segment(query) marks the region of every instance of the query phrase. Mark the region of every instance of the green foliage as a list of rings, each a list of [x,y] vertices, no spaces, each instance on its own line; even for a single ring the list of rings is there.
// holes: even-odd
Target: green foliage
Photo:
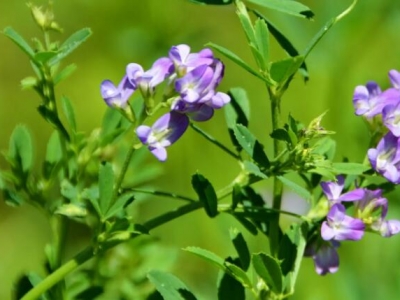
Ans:
[[[217,201],[218,201],[216,193],[212,185],[203,175],[199,174],[194,174],[192,177],[192,185],[198,196],[200,201],[203,202],[204,208],[206,212],[209,217],[214,217],[218,215],[218,205]]]
[[[172,274],[166,273],[159,271],[154,270],[149,272],[148,277],[151,282],[155,285],[158,291],[162,295],[162,299],[169,300],[194,300],[197,298],[189,290],[184,283]]]
[[[244,126],[238,123],[233,129],[234,134],[238,143],[243,149],[260,167],[265,168],[269,168],[270,164],[269,160],[263,149],[263,147],[261,143],[257,141],[253,134]]]
[[[252,284],[249,278],[244,270],[234,264],[227,261],[210,251],[196,247],[188,247],[184,249],[184,250],[194,254],[210,262],[216,266],[220,269],[228,274],[238,281],[246,288],[251,288]]]
[[[246,242],[242,234],[236,229],[231,229],[230,232],[230,236],[233,244],[239,257],[240,265],[243,270],[247,271],[250,265],[251,256]]]
[[[298,2],[289,0],[246,0],[248,1],[255,4],[271,9],[278,11],[298,17],[301,17],[311,19],[314,15],[314,13],[306,6]]]
[[[89,38],[92,33],[90,28],[84,28],[74,33],[66,40],[64,42],[60,47],[57,52],[55,56],[54,54],[49,61],[49,65],[52,66],[58,63],[63,59],[70,54]]]
[[[213,43],[209,43],[205,45],[209,47],[210,47],[223,55],[251,74],[265,82],[266,84],[270,86],[274,85],[274,82],[269,79],[265,77],[257,71],[252,68],[251,66],[241,59],[241,58],[231,51],[223,47]]]
[[[258,254],[253,254],[252,259],[252,263],[254,268],[256,272],[262,279],[271,291],[278,295],[282,293],[283,289],[283,279],[282,272],[280,266],[280,262],[276,259],[269,255],[264,253],[256,253]]]
[[[34,50],[30,47],[28,43],[12,28],[10,27],[6,27],[3,31],[3,33],[17,45],[24,53],[28,55],[29,58],[33,58],[35,54]]]
[[[312,195],[305,189],[301,186],[290,180],[282,176],[278,176],[277,178],[285,185],[288,187],[301,197],[306,200],[309,201],[312,199]]]
[[[10,139],[8,157],[10,161],[13,166],[13,169],[16,175],[23,175],[25,178],[27,174],[32,168],[33,164],[33,148],[31,135],[28,129],[22,125],[18,125],[14,130],[12,134]]]

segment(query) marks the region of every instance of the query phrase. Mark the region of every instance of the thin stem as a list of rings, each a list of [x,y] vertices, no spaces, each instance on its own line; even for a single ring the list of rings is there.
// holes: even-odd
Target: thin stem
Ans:
[[[259,211],[272,212],[282,214],[295,217],[304,220],[308,220],[308,219],[301,215],[292,212],[276,209],[265,207],[253,207],[250,209]],[[233,213],[238,212],[246,212],[246,208],[242,205],[238,205],[234,210],[232,209],[231,204],[219,204],[217,209],[221,212]]]
[[[155,195],[156,196],[169,197],[175,199],[182,200],[190,202],[196,202],[197,200],[184,196],[174,193],[167,192],[163,191],[150,190],[146,190],[134,188],[128,190],[138,193]]]
[[[116,182],[112,199],[113,203],[114,202],[118,196],[118,194],[122,184],[127,171],[131,160],[134,153],[136,149],[136,147],[130,147],[127,154],[125,159],[121,170]]]
[[[94,247],[88,247],[78,254],[72,259],[48,276],[20,299],[23,300],[34,300],[51,288],[60,281],[64,279],[68,274],[76,269],[81,265],[100,253],[107,250],[108,248],[102,249],[102,252],[94,252]],[[155,228],[173,220],[203,207],[203,203],[199,201],[193,202],[163,214],[148,221],[143,224],[149,231]],[[217,192],[218,198],[220,200],[227,196],[231,193],[231,184]],[[242,179],[240,174],[237,180],[235,178],[234,183]],[[140,235],[133,235],[132,239],[136,237]],[[109,248],[116,246],[115,244]]]
[[[280,231],[279,222],[280,214],[276,213],[271,215],[269,222],[269,226],[270,250],[271,254],[275,256],[278,252],[280,240]],[[270,94],[271,108],[272,126],[274,130],[278,129],[280,125],[280,113],[281,115],[280,106],[280,96],[278,92],[272,88],[268,88],[269,96]],[[281,206],[282,197],[283,189],[283,185],[281,181],[276,177],[274,177],[273,186],[273,196],[272,209],[276,210],[280,210]],[[274,138],[274,155],[275,157],[282,153],[284,149],[284,144],[280,141]]]
[[[226,145],[221,144],[220,142],[210,135],[204,131],[196,125],[192,123],[190,123],[191,128],[192,128],[197,132],[200,134],[209,141],[220,148],[221,149],[234,158],[238,160],[240,160],[240,156],[236,154],[225,146]]]
[[[42,281],[21,298],[21,300],[33,300],[39,298],[40,296],[59,282],[63,280],[65,276],[77,268],[82,264],[87,261],[94,256],[94,250],[92,247],[88,247],[62,266],[48,276]]]
[[[100,253],[100,252],[95,253],[93,247],[88,247],[78,254],[72,259],[55,271],[48,276],[42,281],[21,298],[21,300],[33,300],[38,298],[44,293],[50,289],[59,282],[63,280],[68,274],[76,269],[81,265]],[[203,207],[203,202],[198,201],[180,207],[172,211],[170,211],[152,219],[143,224],[149,231],[157,227],[175,219],[181,216],[189,213]],[[133,239],[140,235],[134,235],[132,238]],[[102,252],[108,249],[109,248],[104,248]]]

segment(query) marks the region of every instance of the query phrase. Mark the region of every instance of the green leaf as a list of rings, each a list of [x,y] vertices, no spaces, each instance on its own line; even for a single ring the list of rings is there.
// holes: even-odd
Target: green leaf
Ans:
[[[285,35],[269,20],[262,14],[258,11],[256,10],[250,9],[257,17],[263,19],[266,23],[271,34],[286,53],[292,57],[298,56],[299,52],[293,45]],[[308,71],[305,62],[303,62],[300,68],[301,72],[306,82],[309,78]]]
[[[13,160],[16,165],[15,168],[19,171],[25,173],[29,172],[32,168],[33,164],[33,148],[31,135],[28,129],[23,125],[18,125],[14,130],[10,138],[9,150],[8,154]]]
[[[242,225],[245,228],[253,235],[257,235],[258,231],[256,225],[255,225],[245,217],[241,215],[234,213],[233,215]]]
[[[256,45],[256,41],[255,32],[253,27],[252,22],[247,12],[247,9],[243,2],[237,2],[236,6],[237,8],[237,14],[241,23],[243,29],[245,33],[248,42],[251,46],[251,44]]]
[[[270,135],[271,138],[275,139],[289,143],[291,143],[291,139],[289,135],[288,131],[282,128],[277,128],[279,129],[275,129]]]
[[[200,201],[203,202],[204,206],[206,212],[209,217],[215,217],[218,213],[218,202],[217,204],[218,199],[215,191],[211,183],[205,177],[200,174],[194,174],[192,177],[192,185],[198,196]]]
[[[218,300],[227,300],[225,299],[234,300],[245,300],[246,298],[245,289],[241,283],[225,272],[224,271],[222,277],[219,281],[218,288]]]
[[[157,270],[153,270],[148,273],[147,277],[155,286],[162,296],[164,300],[195,300],[196,298],[189,290],[183,282],[172,274],[163,272]]]
[[[311,169],[307,172],[318,174],[325,177],[329,180],[336,180],[336,176],[335,175],[332,171],[332,169],[328,169],[323,167],[317,167],[312,169]]]
[[[329,137],[325,137],[317,141],[313,147],[313,153],[322,154],[320,155],[325,155],[328,160],[333,160],[336,150],[336,141]]]
[[[34,58],[33,57],[34,61],[41,63],[42,64],[48,63],[47,62],[58,54],[58,52],[54,51],[45,51],[41,52],[35,53]]]
[[[73,133],[76,133],[77,127],[76,128],[76,123],[75,114],[73,106],[71,102],[68,97],[63,96],[61,99],[63,110],[68,122],[70,128]]]
[[[38,83],[38,79],[30,76],[31,77],[27,77],[21,80],[21,87],[24,91],[24,89],[28,89],[36,87]]]
[[[104,219],[108,219],[116,215],[129,205],[134,199],[134,192],[129,192],[120,196],[115,202],[108,210],[104,216]]]
[[[290,0],[247,0],[247,1],[264,7],[285,13],[291,15],[298,17],[302,17],[304,18],[311,19],[314,15],[314,13],[306,6],[298,2]]]
[[[258,18],[255,23],[255,35],[257,48],[262,57],[262,62],[264,64],[259,66],[264,70],[267,70],[269,59],[269,46],[270,48],[269,39],[269,33],[268,28],[266,22],[262,19]]]
[[[183,249],[184,250],[194,254],[210,262],[218,267],[223,271],[227,273],[243,284],[244,287],[251,287],[251,282],[246,273],[246,272],[237,266],[227,261],[210,251],[196,247],[188,247]]]
[[[189,1],[197,4],[210,5],[227,5],[232,3],[234,1],[232,0],[189,0]]]
[[[60,214],[66,216],[70,218],[82,218],[86,217],[88,213],[86,208],[83,206],[79,204],[73,203],[67,203],[69,204],[64,204],[58,207],[56,211],[55,212],[56,214]]]
[[[255,70],[251,67],[238,56],[236,54],[229,50],[223,47],[213,43],[209,43],[205,45],[209,47],[210,47],[219,52],[235,63],[243,68],[251,74],[255,76],[263,81],[270,86],[271,86],[275,85],[275,83],[268,79],[262,76],[259,72]]]
[[[277,178],[286,186],[289,188],[301,197],[306,200],[309,201],[312,199],[312,196],[309,191],[292,181],[282,176],[278,176]]]
[[[113,168],[111,163],[106,162],[101,164],[99,170],[99,206],[103,217],[109,209],[113,199],[114,181],[115,180]]]
[[[53,178],[57,173],[58,167],[61,161],[63,156],[62,154],[63,152],[60,137],[58,131],[53,131],[53,132],[47,144],[46,151],[46,155],[45,160],[43,166],[43,173],[45,178],[48,179]]]
[[[245,90],[241,88],[233,88],[228,91],[228,95],[230,96],[231,100],[224,108],[225,117],[231,140],[234,146],[236,147],[237,151],[241,151],[242,148],[235,138],[233,130],[237,124],[241,124],[247,127],[249,122],[250,114],[250,104]]]
[[[266,284],[274,293],[279,294],[283,291],[283,281],[282,274],[279,261],[271,256],[264,253],[257,253],[252,255],[252,260],[253,266],[256,272],[263,280]]]
[[[305,222],[300,225],[298,224],[292,224],[290,228],[285,233],[281,241],[279,248],[278,258],[282,261],[281,265],[281,269],[284,276],[286,276],[289,286],[285,289],[293,292],[296,280],[300,267],[301,262],[303,258],[304,252],[306,245],[306,240],[308,232],[308,226]]]
[[[72,184],[71,183],[71,182],[66,179],[65,179],[61,182],[60,191],[62,196],[70,200],[72,201],[70,202],[76,202],[78,199],[79,192],[77,187]]]
[[[233,129],[234,134],[237,140],[240,145],[244,150],[246,152],[251,156],[253,160],[261,166],[267,168],[270,166],[270,162],[263,149],[263,145],[259,143],[251,132],[244,126],[238,123]]]
[[[362,165],[364,164],[354,163],[332,163],[332,171],[338,174],[356,175],[360,175],[364,173],[366,171],[370,169],[370,166]]]
[[[268,177],[263,173],[261,171],[258,166],[253,163],[249,161],[245,161],[243,162],[244,168],[244,170],[251,174],[252,174],[258,177],[263,179],[267,179]]]
[[[6,27],[3,32],[6,36],[12,40],[22,51],[28,55],[30,59],[34,59],[33,58],[35,54],[34,50],[30,47],[30,46],[14,29],[10,27]]]
[[[97,185],[94,185],[89,188],[84,189],[81,194],[81,197],[90,201],[99,216],[102,216],[103,214],[99,204],[99,189]]]
[[[49,65],[53,65],[59,63],[60,61],[71,53],[85,41],[86,41],[88,37],[92,34],[91,30],[88,28],[84,28],[72,34],[61,46],[59,50],[59,53],[49,61]]]
[[[304,57],[302,56],[295,56],[297,57],[293,57],[278,61],[271,64],[271,68],[270,70],[271,76],[275,81],[279,83],[280,86],[284,86],[291,78],[300,67],[304,61]]]
[[[56,85],[71,75],[77,68],[76,64],[71,64],[67,66],[60,72],[58,73],[54,76],[54,85]]]
[[[231,100],[229,104],[224,107],[225,111],[225,115],[227,120],[228,127],[232,129],[236,124],[241,124],[247,127],[249,122],[250,116],[250,103],[245,89],[239,87],[231,88],[228,92],[229,97],[230,95]]]
[[[238,255],[240,260],[240,265],[243,270],[247,271],[249,267],[250,263],[251,257],[247,244],[242,234],[235,228],[230,230],[230,237]]]

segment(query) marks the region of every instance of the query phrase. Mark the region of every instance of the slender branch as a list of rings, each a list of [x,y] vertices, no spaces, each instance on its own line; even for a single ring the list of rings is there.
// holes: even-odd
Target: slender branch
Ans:
[[[175,199],[182,200],[190,202],[196,202],[197,200],[184,196],[174,193],[167,192],[163,191],[151,190],[146,190],[134,188],[128,190],[138,193],[155,195],[156,196],[169,197]]]
[[[255,210],[265,212],[272,212],[286,215],[291,216],[298,218],[302,220],[308,220],[308,219],[301,215],[292,212],[276,209],[265,207],[251,207],[252,210]],[[230,204],[219,204],[217,209],[221,212],[231,213],[242,212],[247,213],[246,209],[243,205],[239,205],[234,209],[233,210]]]
[[[221,144],[220,142],[210,135],[204,131],[196,125],[192,123],[190,123],[191,128],[192,128],[197,132],[200,134],[209,141],[220,148],[221,149],[234,158],[238,160],[240,160],[240,156],[236,154],[225,146],[226,145]]]
[[[277,255],[279,247],[280,239],[280,230],[279,223],[280,213],[275,213],[271,215],[269,222],[269,226],[270,250],[272,255]],[[274,130],[278,129],[281,121],[280,118],[281,111],[280,110],[280,94],[274,89],[268,87],[269,97],[270,95],[272,126]],[[274,177],[273,188],[273,196],[272,209],[276,210],[280,210],[281,206],[283,189],[283,185],[281,181],[276,177]],[[274,156],[276,157],[284,151],[284,144],[280,141],[274,138]]]
[[[112,203],[114,203],[118,196],[118,194],[122,184],[127,171],[131,160],[134,153],[136,149],[136,147],[130,147],[127,154],[125,159],[121,170],[116,182],[112,199]]]

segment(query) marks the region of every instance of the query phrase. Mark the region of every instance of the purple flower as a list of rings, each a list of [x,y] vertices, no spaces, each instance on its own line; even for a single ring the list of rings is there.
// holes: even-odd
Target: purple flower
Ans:
[[[173,73],[173,66],[172,61],[168,58],[164,57],[155,61],[151,68],[148,71],[144,72],[142,67],[135,63],[128,64],[126,71],[128,77],[130,81],[133,86],[138,86],[145,97],[148,97],[154,94],[154,90],[156,86],[164,81],[164,79]]]
[[[376,223],[371,226],[372,228],[373,229],[377,231],[384,237],[391,237],[391,236],[399,233],[400,231],[400,221],[398,220],[384,220],[380,222],[378,222]]]
[[[400,90],[400,72],[394,69],[389,71],[389,78],[393,87],[396,89]]]
[[[342,201],[355,201],[359,200],[363,198],[365,193],[363,189],[356,189],[351,191],[344,194],[342,194],[342,193],[344,186],[344,177],[342,176],[337,176],[337,182],[321,182],[321,185],[322,189],[328,200],[330,200],[331,205],[336,204],[334,203],[339,203]]]
[[[191,119],[195,121],[206,121],[210,119],[213,115],[215,110],[211,107],[201,103],[188,103],[180,99],[177,99],[177,100],[173,102],[171,106],[171,110],[179,112],[185,114]]]
[[[400,139],[389,132],[380,140],[376,149],[368,149],[368,157],[371,164],[374,169],[385,177],[385,178],[394,183],[400,183]]]
[[[355,108],[356,115],[363,115],[369,118],[373,117],[381,112],[385,104],[382,100],[380,96],[382,92],[379,86],[376,82],[370,81],[364,86],[361,85],[356,87],[354,92],[353,99],[353,104]]]
[[[400,102],[395,105],[389,104],[391,105],[386,105],[383,109],[382,114],[383,122],[388,129],[392,132],[394,136],[399,137],[400,135]]]
[[[171,47],[169,54],[170,59],[172,60],[175,67],[175,70],[179,77],[183,76],[188,72],[202,65],[210,65],[213,63],[214,59],[213,53],[210,49],[206,48],[197,53],[190,53],[190,46],[182,44],[175,46]]]
[[[206,65],[202,65],[195,68],[182,77],[175,81],[175,89],[181,96],[182,100],[191,103],[204,103],[211,107],[218,109],[229,103],[230,99],[227,94],[215,91],[221,80],[224,73],[224,65],[218,60],[210,66]]]
[[[202,65],[187,73],[184,77],[180,78],[175,81],[175,87],[176,91],[180,94],[183,100],[187,102],[192,103],[198,102],[202,98],[207,97],[208,100],[213,95],[207,95],[210,91],[206,88],[208,88],[212,82],[214,74],[212,68],[206,65]]]
[[[364,189],[364,197],[355,203],[355,207],[357,212],[357,216],[361,219],[365,219],[365,223],[370,222],[372,216],[377,214],[375,212],[380,212],[377,217],[381,219],[385,217],[387,213],[388,207],[388,203],[387,199],[382,197],[382,190],[378,189],[376,190],[372,190]]]
[[[165,114],[158,119],[151,127],[143,125],[139,126],[136,130],[137,135],[143,144],[147,145],[152,154],[160,161],[165,161],[167,157],[166,147],[170,146],[180,138],[186,130],[189,124],[189,119],[185,114],[181,114],[177,112],[172,111],[172,112]]]
[[[117,87],[109,80],[104,80],[101,84],[101,94],[107,105],[111,107],[118,107],[122,108],[126,107],[129,98],[135,90],[135,86],[131,84],[127,76],[124,76],[122,80]]]
[[[341,204],[337,203],[332,206],[327,216],[327,220],[322,223],[321,230],[321,235],[324,240],[360,240],[364,233],[365,225],[361,220],[350,217],[345,214],[345,207]]]
[[[320,275],[325,275],[329,273],[334,273],[338,271],[339,265],[339,258],[338,254],[336,250],[340,245],[340,243],[336,241],[332,240],[327,242],[323,241],[318,241],[314,242],[306,248],[304,256],[311,256],[314,261],[315,271]]]

